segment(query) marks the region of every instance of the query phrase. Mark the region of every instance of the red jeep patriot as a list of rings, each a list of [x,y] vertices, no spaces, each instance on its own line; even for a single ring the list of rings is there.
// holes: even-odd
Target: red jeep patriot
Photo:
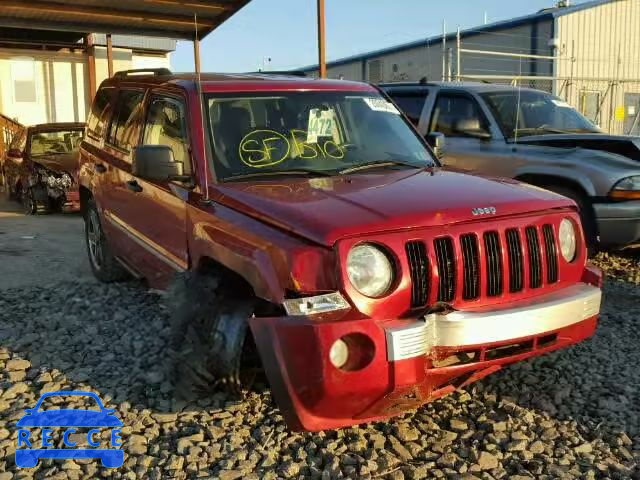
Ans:
[[[89,257],[94,274],[105,283],[130,275],[145,279],[152,288],[172,287],[176,305],[174,371],[177,392],[206,390],[217,386],[240,387],[245,380],[243,364],[259,357],[285,420],[293,430],[330,429],[389,417],[438,398],[500,369],[504,365],[578,343],[594,333],[601,300],[601,271],[586,265],[585,244],[575,204],[562,196],[510,180],[472,176],[441,169],[424,140],[378,89],[366,84],[271,75],[204,75],[199,83],[193,75],[172,75],[169,71],[122,72],[102,84],[94,100],[81,153],[80,183]]]

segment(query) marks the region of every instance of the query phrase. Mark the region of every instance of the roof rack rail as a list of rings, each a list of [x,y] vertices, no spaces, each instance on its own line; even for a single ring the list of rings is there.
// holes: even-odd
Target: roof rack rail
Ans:
[[[170,69],[164,68],[145,68],[143,69],[133,69],[129,70],[119,71],[114,74],[114,78],[125,78],[129,76],[149,74],[151,75],[158,76],[171,75],[172,73]]]
[[[290,76],[305,77],[307,76],[305,72],[301,71],[258,71],[256,72],[249,72],[249,74],[275,75]]]

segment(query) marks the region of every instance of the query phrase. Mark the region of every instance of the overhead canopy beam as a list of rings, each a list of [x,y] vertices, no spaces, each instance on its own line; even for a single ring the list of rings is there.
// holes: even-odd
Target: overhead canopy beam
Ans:
[[[63,31],[152,35],[191,40],[195,38],[194,14],[198,20],[198,38],[202,39],[209,33],[247,4],[251,0],[31,0],[27,1],[9,0],[1,0],[0,5],[0,26]]]

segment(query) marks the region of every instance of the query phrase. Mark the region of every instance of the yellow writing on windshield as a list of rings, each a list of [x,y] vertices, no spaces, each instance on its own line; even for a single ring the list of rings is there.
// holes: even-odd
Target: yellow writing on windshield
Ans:
[[[243,163],[252,168],[261,168],[276,165],[282,162],[289,156],[290,148],[289,142],[285,136],[277,132],[270,130],[255,130],[246,135],[239,144],[239,156]]]
[[[239,145],[239,157],[244,164],[252,168],[262,168],[277,165],[288,158],[293,159],[311,160],[322,158],[343,159],[345,155],[345,148],[332,140],[327,139],[321,143],[307,143],[307,131],[293,129],[287,136],[271,130],[255,130],[247,134],[241,141]]]

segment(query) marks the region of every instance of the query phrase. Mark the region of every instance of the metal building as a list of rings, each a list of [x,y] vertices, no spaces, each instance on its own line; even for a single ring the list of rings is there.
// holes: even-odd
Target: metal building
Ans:
[[[530,15],[437,36],[338,60],[328,64],[328,77],[372,82],[417,81],[424,78],[428,80],[472,80],[516,84],[547,90],[563,98],[581,111],[604,129],[614,133],[640,133],[640,0],[596,0],[574,5],[565,0],[555,6]],[[298,69],[312,75],[317,75],[317,65]]]

